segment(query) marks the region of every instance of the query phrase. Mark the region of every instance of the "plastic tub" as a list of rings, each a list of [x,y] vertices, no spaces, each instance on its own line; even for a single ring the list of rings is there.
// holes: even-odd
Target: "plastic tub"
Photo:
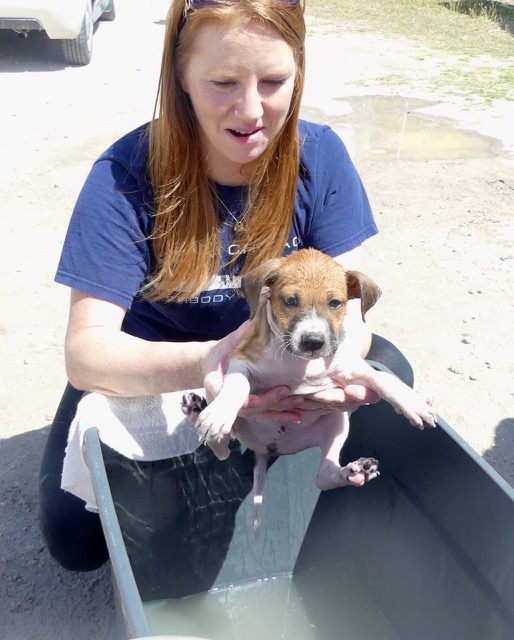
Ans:
[[[271,466],[266,480],[260,540],[254,538],[251,494],[252,454],[235,449],[227,462],[218,462],[206,451],[172,466],[164,462],[151,477],[155,488],[149,505],[138,499],[138,486],[150,477],[147,463],[128,465],[99,442],[96,430],[87,432],[86,447],[111,558],[120,622],[120,638],[180,636],[217,640],[290,638],[296,640],[434,640],[512,640],[514,636],[514,493],[511,487],[443,421],[434,430],[416,431],[384,401],[376,405],[362,408],[353,416],[351,433],[342,455],[347,460],[374,455],[380,462],[381,476],[362,488],[347,487],[319,494],[313,482],[320,454],[314,450],[280,458]]]

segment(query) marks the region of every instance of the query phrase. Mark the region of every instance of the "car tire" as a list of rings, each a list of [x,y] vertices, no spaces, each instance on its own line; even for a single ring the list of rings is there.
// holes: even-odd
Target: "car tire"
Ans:
[[[89,64],[92,58],[93,42],[94,27],[92,7],[92,1],[88,0],[80,32],[77,38],[73,39],[68,39],[62,40],[62,49],[64,58],[67,63],[76,66],[83,66]]]
[[[102,21],[112,21],[115,19],[116,15],[115,3],[114,0],[111,0],[108,5],[107,8],[100,17],[99,20]]]

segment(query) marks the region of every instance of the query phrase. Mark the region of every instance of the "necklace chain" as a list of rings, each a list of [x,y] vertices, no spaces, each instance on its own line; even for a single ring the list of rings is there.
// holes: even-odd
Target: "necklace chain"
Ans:
[[[223,220],[223,224],[231,227],[237,230],[241,229],[244,223],[247,211],[244,211],[240,218],[236,217],[229,206],[225,202],[220,196],[219,193],[215,192],[217,207],[219,213],[219,205],[221,205],[222,213],[225,212],[230,216],[231,220]]]

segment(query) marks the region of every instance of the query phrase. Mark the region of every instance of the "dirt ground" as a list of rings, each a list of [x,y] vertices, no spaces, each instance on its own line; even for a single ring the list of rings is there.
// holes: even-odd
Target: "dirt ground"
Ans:
[[[414,44],[362,31],[349,24],[339,28],[310,19],[309,23],[308,68],[304,116],[331,124],[346,140],[368,191],[381,233],[367,243],[366,270],[382,287],[383,297],[371,315],[372,328],[399,345],[414,366],[418,388],[431,397],[441,416],[514,487],[514,370],[511,341],[513,323],[514,155],[513,103],[499,101],[488,105],[477,99],[434,90],[430,82],[452,61]],[[164,0],[139,3],[117,0],[118,16],[114,22],[97,25],[94,59],[87,68],[65,68],[59,58],[59,45],[33,33],[26,42],[7,32],[0,32],[0,155],[2,162],[0,201],[4,231],[0,239],[3,288],[0,322],[3,402],[0,408],[0,640],[111,638],[113,633],[113,601],[108,567],[84,576],[60,570],[45,551],[37,526],[37,473],[42,446],[65,383],[62,345],[67,315],[67,291],[52,281],[70,211],[93,160],[113,140],[152,116],[166,4]],[[396,86],[383,81],[387,77],[403,78]]]

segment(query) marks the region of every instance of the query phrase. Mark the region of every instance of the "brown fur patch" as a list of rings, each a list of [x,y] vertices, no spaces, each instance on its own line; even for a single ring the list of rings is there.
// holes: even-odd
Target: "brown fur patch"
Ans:
[[[369,278],[358,271],[347,271],[332,258],[315,249],[302,249],[286,257],[266,261],[244,276],[242,280],[243,292],[250,306],[251,316],[255,321],[234,352],[233,357],[258,362],[270,339],[270,330],[266,315],[266,303],[270,302],[273,316],[282,334],[286,334],[302,315],[312,308],[327,321],[334,335],[338,336],[346,313],[347,300],[361,297],[362,316],[378,299],[381,289]],[[289,306],[286,302],[288,298],[297,300],[297,304]],[[342,304],[337,306],[336,301]]]
[[[346,304],[348,300],[348,294],[345,270],[333,259],[318,251],[311,249],[296,252],[285,258],[278,271],[278,275],[270,290],[270,300],[274,317],[283,334],[285,333],[309,310],[314,308],[318,314],[326,319],[334,335],[338,335],[346,313]],[[297,298],[297,306],[288,306],[284,301],[289,298]],[[333,308],[328,305],[332,301],[338,301],[342,304],[337,308]]]

